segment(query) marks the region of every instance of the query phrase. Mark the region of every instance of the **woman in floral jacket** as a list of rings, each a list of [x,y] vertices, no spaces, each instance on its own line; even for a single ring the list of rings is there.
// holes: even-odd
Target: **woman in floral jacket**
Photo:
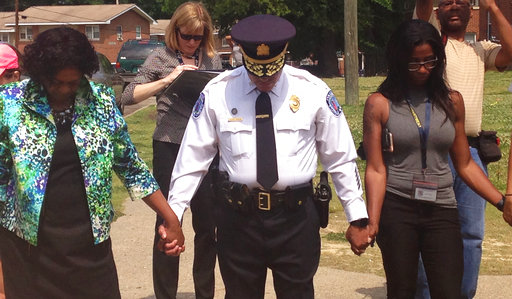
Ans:
[[[116,172],[128,190],[132,199],[142,199],[169,223],[175,216],[167,204],[148,168],[138,155],[128,135],[126,123],[116,107],[113,93],[110,88],[89,82],[84,75],[90,75],[98,69],[98,61],[93,48],[83,34],[71,28],[61,27],[40,33],[34,42],[25,48],[24,64],[31,79],[0,89],[0,216],[2,244],[6,298],[120,298],[116,269],[112,255],[109,232],[114,213],[111,201],[112,183],[112,169]],[[169,235],[169,227],[161,227],[161,237],[178,252],[184,249],[177,244],[183,244],[183,235]]]

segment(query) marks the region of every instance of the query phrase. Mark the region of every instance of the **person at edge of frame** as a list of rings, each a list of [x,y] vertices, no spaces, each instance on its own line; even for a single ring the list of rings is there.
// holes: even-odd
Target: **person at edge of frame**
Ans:
[[[478,135],[481,130],[484,75],[485,71],[490,70],[503,71],[512,61],[512,28],[494,0],[479,0],[480,14],[488,12],[500,39],[502,45],[487,41],[477,41],[473,44],[464,40],[468,24],[472,16],[472,10],[469,0],[440,0],[436,11],[433,10],[433,0],[416,0],[416,9],[413,17],[428,21],[440,30],[445,46],[447,60],[445,77],[450,87],[460,92],[464,98],[466,119],[465,127],[472,157],[487,175],[487,166],[481,159],[478,153]],[[482,254],[482,244],[484,236],[485,212],[486,201],[466,185],[452,166],[452,173],[454,177],[454,189],[457,202],[464,248],[464,272],[461,290],[461,298],[473,298],[476,294],[480,266]],[[420,257],[416,298],[421,299],[429,299],[430,295],[423,265]]]
[[[20,63],[21,59],[19,59],[20,56],[15,48],[10,45],[6,43],[0,43],[0,85],[8,84],[9,83],[19,81],[21,76],[20,67]],[[1,260],[1,251],[0,253],[0,299],[5,299],[5,295],[4,288],[2,267]]]
[[[254,15],[241,20],[232,28],[231,36],[241,47],[245,66],[223,73],[208,83],[197,101],[187,127],[172,176],[168,201],[175,212],[181,216],[214,157],[220,151],[219,169],[226,179],[220,184],[222,196],[217,221],[217,239],[219,264],[226,291],[226,298],[264,298],[267,269],[272,270],[277,298],[314,298],[313,277],[318,267],[320,254],[319,217],[312,201],[313,191],[311,180],[316,174],[318,158],[326,171],[330,173],[337,193],[344,208],[349,224],[346,234],[354,254],[361,255],[372,240],[368,234],[366,205],[362,197],[361,183],[356,163],[356,150],[342,109],[333,93],[324,82],[306,71],[287,66],[284,62],[288,42],[295,34],[295,28],[288,20],[272,15]],[[172,243],[164,249],[173,250]]]

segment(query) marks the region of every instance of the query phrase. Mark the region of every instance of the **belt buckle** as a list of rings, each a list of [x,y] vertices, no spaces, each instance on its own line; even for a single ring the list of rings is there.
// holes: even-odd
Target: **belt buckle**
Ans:
[[[271,194],[268,192],[258,192],[258,208],[261,210],[269,211],[271,208]]]

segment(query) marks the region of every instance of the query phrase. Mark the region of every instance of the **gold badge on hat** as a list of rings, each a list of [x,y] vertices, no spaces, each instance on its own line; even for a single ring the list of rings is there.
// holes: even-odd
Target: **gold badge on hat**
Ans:
[[[292,95],[289,101],[290,108],[294,113],[298,111],[300,106],[300,100],[296,95]]]
[[[270,49],[268,45],[264,44],[260,44],[257,48],[257,56],[268,56],[270,53]]]

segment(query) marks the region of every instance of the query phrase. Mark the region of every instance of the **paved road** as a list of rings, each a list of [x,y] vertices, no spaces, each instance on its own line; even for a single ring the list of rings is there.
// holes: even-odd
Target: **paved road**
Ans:
[[[112,226],[113,251],[118,271],[122,299],[146,299],[155,298],[152,287],[152,279],[151,262],[154,219],[154,212],[141,201],[134,201],[126,200],[124,207],[125,216],[120,217]],[[316,298],[342,298],[346,299],[371,298],[377,299],[385,298],[385,278],[376,275],[350,272],[320,266],[314,280]],[[192,276],[193,236],[190,213],[186,212],[183,225],[187,249],[181,256],[180,275],[177,299],[195,299]],[[476,299],[499,298],[512,298],[512,276],[480,276]],[[220,274],[217,267],[215,298],[224,298],[225,291]],[[139,104],[126,107],[125,116],[142,107],[154,103],[154,97]],[[265,298],[275,298],[270,273],[267,282]]]

